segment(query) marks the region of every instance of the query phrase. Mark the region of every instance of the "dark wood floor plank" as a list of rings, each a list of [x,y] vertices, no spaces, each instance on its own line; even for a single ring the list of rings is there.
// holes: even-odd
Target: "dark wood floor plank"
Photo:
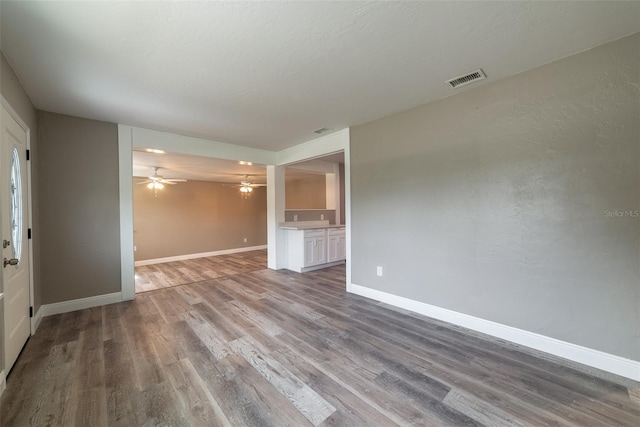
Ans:
[[[481,425],[492,426],[640,426],[640,384],[458,327],[344,292],[345,266],[339,266],[303,274],[265,269],[266,251],[251,252],[140,267],[136,270],[143,289],[164,288],[138,294],[134,301],[44,318],[37,334],[31,337],[7,379],[7,388],[0,402],[0,419],[3,426],[102,426],[306,426]]]

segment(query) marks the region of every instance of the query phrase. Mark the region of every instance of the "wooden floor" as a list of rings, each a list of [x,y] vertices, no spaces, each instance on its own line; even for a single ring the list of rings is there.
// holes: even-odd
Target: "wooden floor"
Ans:
[[[162,263],[135,267],[135,287],[137,293],[196,282],[264,269],[267,267],[267,250],[258,250],[233,254],[213,256],[187,260]]]
[[[1,403],[1,426],[300,426],[482,425],[493,426],[640,426],[639,384],[628,380],[608,378],[608,374],[588,375],[587,370],[459,328],[344,293],[344,265],[305,274],[262,270],[139,294],[135,301],[47,317],[28,343],[9,377]]]

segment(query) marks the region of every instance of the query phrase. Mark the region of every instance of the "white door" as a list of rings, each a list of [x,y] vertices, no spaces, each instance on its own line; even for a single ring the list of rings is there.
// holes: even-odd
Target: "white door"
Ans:
[[[30,334],[29,255],[27,234],[28,224],[27,218],[29,197],[27,192],[26,163],[27,137],[26,132],[2,106],[0,163],[1,167],[0,187],[2,230],[2,244],[4,304],[4,328],[5,350],[4,359],[5,373],[10,370]]]

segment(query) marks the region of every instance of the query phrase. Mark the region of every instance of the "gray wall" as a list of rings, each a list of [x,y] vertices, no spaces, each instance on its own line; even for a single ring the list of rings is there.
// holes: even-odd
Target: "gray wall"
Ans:
[[[640,166],[640,35],[635,35],[530,71],[351,129],[353,283],[635,360],[640,360],[640,217]],[[384,266],[384,277],[376,277],[376,265]]]
[[[133,187],[134,219],[134,243],[137,248],[134,259],[142,260],[262,245],[267,244],[267,223],[266,188],[261,187],[256,188],[246,200],[239,189],[216,182],[190,181],[172,186],[165,186],[154,198],[154,192],[143,185],[138,185],[143,179],[135,178]]]
[[[117,125],[109,123],[38,111],[39,147],[40,213],[43,287],[42,303],[47,304],[121,291],[120,267],[118,161],[118,146]]]

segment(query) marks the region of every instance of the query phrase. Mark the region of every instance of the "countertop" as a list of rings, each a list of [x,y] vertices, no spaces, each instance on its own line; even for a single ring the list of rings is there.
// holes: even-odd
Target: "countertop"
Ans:
[[[290,230],[304,230],[315,229],[336,228],[343,228],[346,226],[344,225],[302,225],[298,226],[280,226],[281,229]]]
[[[302,221],[298,223],[293,222],[281,223],[279,227],[286,230],[304,230],[315,229],[338,228],[343,228],[346,226],[343,224],[330,224],[326,223],[324,224],[319,221]]]

